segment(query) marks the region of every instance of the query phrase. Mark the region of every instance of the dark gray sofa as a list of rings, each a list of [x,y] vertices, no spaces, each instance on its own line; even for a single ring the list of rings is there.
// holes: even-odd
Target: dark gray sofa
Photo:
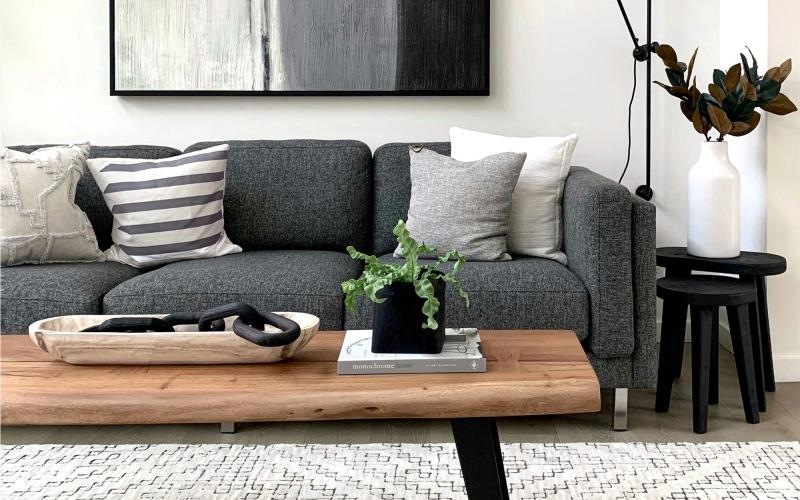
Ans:
[[[153,313],[202,309],[232,301],[243,301],[265,311],[305,311],[321,317],[321,329],[370,328],[371,308],[366,305],[358,317],[345,312],[339,283],[360,273],[362,267],[345,254],[347,244],[389,258],[395,244],[391,231],[398,219],[405,218],[410,195],[409,164],[406,144],[387,144],[373,152],[360,141],[224,141],[231,145],[225,200],[225,228],[231,240],[243,247],[244,253],[211,259],[178,262],[145,272],[117,263],[60,264],[11,267],[2,269],[2,333],[24,333],[31,321],[55,315],[110,313]],[[564,243],[568,267],[546,259],[519,257],[505,263],[468,262],[461,278],[473,301],[469,310],[452,295],[448,297],[448,326],[475,326],[479,328],[533,328],[574,330],[582,341],[604,388],[651,387],[655,376],[655,208],[631,195],[624,187],[585,168],[573,167],[564,188]],[[112,218],[93,179],[87,174],[79,183],[76,201],[91,219],[102,248],[109,247]],[[92,147],[92,157],[161,158],[181,154],[174,148],[151,146]],[[448,143],[426,143],[427,148],[449,155]],[[186,148],[189,152],[223,142],[204,142]],[[27,153],[41,146],[13,146]]]

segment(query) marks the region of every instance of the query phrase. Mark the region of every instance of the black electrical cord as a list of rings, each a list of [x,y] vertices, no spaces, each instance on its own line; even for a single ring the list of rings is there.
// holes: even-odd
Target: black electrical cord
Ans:
[[[628,110],[627,128],[628,132],[627,152],[626,163],[618,182],[621,184],[630,164],[632,141],[632,106],[635,98],[637,85],[637,65],[638,61],[634,59],[633,66],[633,87],[629,103]]]

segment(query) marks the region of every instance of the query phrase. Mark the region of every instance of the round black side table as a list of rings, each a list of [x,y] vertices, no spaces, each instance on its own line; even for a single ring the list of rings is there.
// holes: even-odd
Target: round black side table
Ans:
[[[726,307],[729,321],[732,341],[743,406],[748,423],[759,423],[759,415],[755,374],[755,365],[750,334],[748,311],[750,305],[756,302],[756,289],[754,285],[735,278],[719,276],[694,276],[682,278],[665,277],[657,280],[657,296],[663,299],[664,307],[655,411],[662,413],[669,409],[675,367],[670,363],[683,348],[685,324],[669,314],[677,305],[688,306],[691,312],[693,430],[697,433],[706,433],[707,427],[708,405],[718,403],[718,393],[712,385],[712,374],[718,372],[718,360],[714,355],[718,350],[717,342],[718,320],[717,315],[720,307]]]
[[[698,257],[688,254],[686,247],[663,247],[657,249],[656,265],[665,268],[666,277],[683,278],[691,276],[692,271],[699,271],[739,275],[739,280],[756,285],[757,301],[749,306],[749,319],[754,358],[759,411],[766,411],[764,391],[775,392],[775,385],[765,280],[766,276],[779,275],[786,271],[787,265],[785,257],[773,254],[754,252],[741,252],[740,257],[720,259]],[[687,306],[675,306],[668,314],[676,316],[685,326]],[[679,376],[682,359],[678,358],[675,365],[675,377]],[[712,392],[717,375],[712,373]],[[718,311],[714,319],[718,322]]]

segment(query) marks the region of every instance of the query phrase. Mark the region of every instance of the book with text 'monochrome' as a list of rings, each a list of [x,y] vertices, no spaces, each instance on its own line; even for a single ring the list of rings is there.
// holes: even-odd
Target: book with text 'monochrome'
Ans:
[[[338,375],[367,374],[416,373],[459,373],[470,372],[481,373],[486,371],[486,360],[481,348],[480,337],[476,328],[467,328],[463,329],[446,329],[444,346],[441,354],[372,353],[371,348],[371,330],[347,330],[338,360]]]

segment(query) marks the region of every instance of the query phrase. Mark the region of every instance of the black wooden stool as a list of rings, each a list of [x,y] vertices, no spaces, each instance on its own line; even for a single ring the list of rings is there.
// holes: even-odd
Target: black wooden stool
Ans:
[[[758,252],[741,252],[739,257],[718,259],[699,257],[688,254],[686,247],[663,247],[657,249],[657,265],[665,268],[667,277],[690,277],[693,271],[704,271],[739,275],[741,280],[755,285],[757,293],[757,301],[749,305],[750,331],[753,347],[759,410],[766,411],[766,402],[765,391],[775,392],[775,383],[768,312],[766,284],[765,277],[782,274],[787,268],[786,259],[780,255]],[[675,363],[675,376],[680,377],[682,351]],[[712,403],[714,399],[716,372],[712,372]],[[676,310],[673,314],[682,316],[685,323],[686,307],[681,310]]]
[[[660,278],[657,283],[657,296],[664,299],[656,401],[655,411],[666,412],[669,408],[674,372],[673,360],[682,358],[685,324],[685,317],[681,313],[689,306],[691,318],[693,427],[696,433],[705,433],[707,429],[708,404],[718,402],[718,383],[715,375],[713,385],[710,376],[718,371],[716,352],[719,346],[712,343],[718,338],[718,308],[724,306],[727,310],[742,400],[747,423],[759,423],[758,399],[756,390],[755,369],[748,314],[748,307],[756,301],[757,294],[755,285],[737,279],[715,276],[694,276],[686,278]]]

